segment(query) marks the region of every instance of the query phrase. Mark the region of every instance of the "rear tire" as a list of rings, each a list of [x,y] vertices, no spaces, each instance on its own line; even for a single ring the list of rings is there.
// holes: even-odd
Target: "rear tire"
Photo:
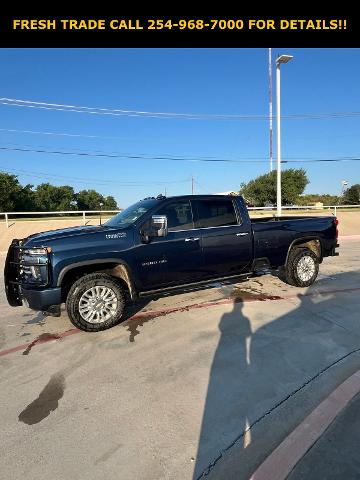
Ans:
[[[307,248],[298,247],[291,250],[286,264],[282,272],[283,280],[288,284],[299,287],[307,287],[313,284],[317,277],[319,269],[319,259],[314,253],[314,252]]]
[[[119,281],[109,275],[101,273],[92,273],[77,280],[71,287],[67,296],[66,307],[69,318],[73,325],[81,330],[89,332],[96,332],[108,329],[119,323],[121,321],[125,305],[125,300],[124,289]]]

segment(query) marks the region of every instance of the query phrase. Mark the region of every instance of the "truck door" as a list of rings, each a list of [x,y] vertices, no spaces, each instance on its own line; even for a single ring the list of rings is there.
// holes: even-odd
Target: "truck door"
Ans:
[[[204,274],[202,267],[202,258],[200,244],[200,231],[194,227],[191,205],[189,200],[178,200],[167,203],[154,212],[155,215],[166,215],[168,223],[168,235],[164,237],[157,237],[152,239],[150,244],[143,246],[141,273],[143,284],[148,289],[157,288],[152,285],[152,276],[151,272],[155,268],[157,272],[156,277],[161,270],[161,283],[164,287],[198,281]],[[146,256],[147,252],[151,253],[151,260],[147,261]]]
[[[228,198],[210,199],[199,199],[191,201],[194,216],[195,228],[200,228],[201,236],[201,244],[204,261],[203,270],[205,277],[218,277],[234,275],[244,272],[248,269],[252,259],[252,242],[251,227],[250,223],[240,218],[240,212],[236,209],[234,200],[230,197]]]

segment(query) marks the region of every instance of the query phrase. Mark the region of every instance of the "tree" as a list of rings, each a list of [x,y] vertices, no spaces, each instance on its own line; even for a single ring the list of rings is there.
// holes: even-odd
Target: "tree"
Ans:
[[[16,176],[5,172],[0,172],[0,211],[5,212],[14,210],[16,203],[16,199],[20,194],[22,188]]]
[[[342,203],[346,205],[347,204],[352,204],[356,205],[360,204],[360,184],[354,184],[344,192]]]
[[[93,189],[83,190],[76,195],[76,199],[78,203],[78,210],[99,210],[101,202],[105,205],[105,201],[104,197]]]
[[[106,196],[104,200],[104,209],[107,210],[117,210],[118,208],[117,202],[113,196]]]
[[[36,200],[35,193],[33,189],[33,185],[28,184],[21,188],[21,189],[16,195],[14,199],[14,211],[32,211],[36,210]]]
[[[73,187],[66,185],[64,186],[56,187],[57,189],[58,209],[61,210],[71,210],[72,208],[71,203],[74,199],[75,197],[75,193]]]
[[[45,183],[38,185],[35,191],[35,203],[38,210],[43,211],[54,211],[69,210],[71,206],[70,202],[74,199],[75,195],[73,187],[69,186],[59,186],[61,187],[54,186],[48,183]]]
[[[30,184],[23,186],[19,183],[17,176],[4,172],[0,172],[0,212],[33,211],[51,211],[86,210],[99,210],[102,202],[104,210],[115,210],[119,208],[113,195],[105,197],[94,190],[83,190],[76,194],[70,185],[56,186],[46,183],[39,184],[36,189]],[[77,205],[73,201],[77,200]]]
[[[317,202],[321,202],[325,205],[337,205],[339,202],[339,197],[335,195],[325,194],[305,194],[307,195],[303,195],[299,196],[297,203],[298,205],[302,205],[306,206],[308,205],[312,205]]]
[[[255,179],[247,183],[242,183],[240,187],[240,194],[244,195],[245,200],[255,206],[264,206],[265,203],[269,202],[275,204],[276,202],[276,170],[269,173],[259,176]],[[282,186],[282,201],[283,205],[296,203],[300,194],[302,194],[306,186],[309,182],[306,173],[304,169],[287,169],[282,172],[281,184]]]

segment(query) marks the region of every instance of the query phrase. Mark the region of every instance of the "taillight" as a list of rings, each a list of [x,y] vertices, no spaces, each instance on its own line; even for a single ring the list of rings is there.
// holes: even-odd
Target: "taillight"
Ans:
[[[339,232],[338,231],[339,220],[336,217],[333,221],[334,224],[336,228],[336,237],[334,238],[338,239]]]

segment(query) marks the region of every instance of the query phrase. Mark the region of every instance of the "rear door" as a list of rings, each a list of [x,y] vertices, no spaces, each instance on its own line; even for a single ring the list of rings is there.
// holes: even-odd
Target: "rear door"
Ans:
[[[251,226],[249,222],[243,221],[234,200],[230,198],[212,198],[206,199],[199,199],[191,201],[194,217],[195,228],[199,228],[201,233],[201,245],[203,253],[203,272],[206,277],[218,277],[234,275],[244,272],[249,268],[252,258],[252,245]]]

